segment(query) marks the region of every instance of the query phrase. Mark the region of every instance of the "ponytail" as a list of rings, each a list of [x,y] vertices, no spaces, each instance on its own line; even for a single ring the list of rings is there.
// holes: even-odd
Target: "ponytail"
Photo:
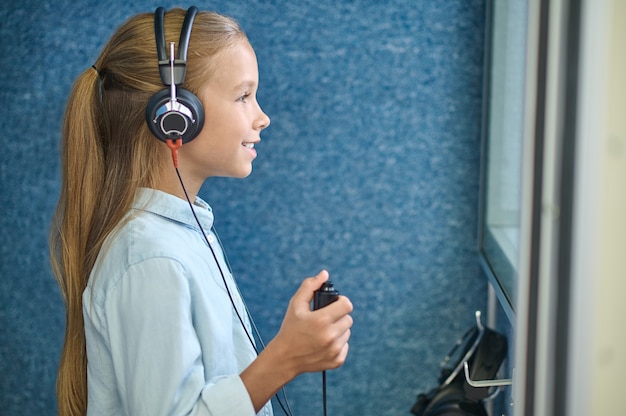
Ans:
[[[57,383],[59,415],[85,415],[87,407],[87,362],[81,297],[86,285],[89,272],[86,268],[86,263],[82,257],[88,250],[87,242],[94,210],[95,194],[102,185],[104,166],[98,123],[99,91],[100,78],[97,72],[90,68],[79,76],[75,83],[67,104],[62,132],[62,183],[59,201],[53,225],[53,231],[50,245],[52,266],[66,305],[66,316],[65,339],[60,362]]]

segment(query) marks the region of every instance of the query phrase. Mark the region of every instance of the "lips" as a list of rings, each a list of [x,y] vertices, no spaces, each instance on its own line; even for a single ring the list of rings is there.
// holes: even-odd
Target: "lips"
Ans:
[[[244,142],[242,145],[247,148],[249,149],[253,149],[255,144],[256,143],[250,142]]]

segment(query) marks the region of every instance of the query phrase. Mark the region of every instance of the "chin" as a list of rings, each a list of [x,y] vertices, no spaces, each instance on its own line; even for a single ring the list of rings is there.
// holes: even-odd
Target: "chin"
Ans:
[[[250,165],[250,168],[244,171],[238,172],[239,173],[232,176],[235,178],[244,179],[251,175],[252,171],[252,167]]]

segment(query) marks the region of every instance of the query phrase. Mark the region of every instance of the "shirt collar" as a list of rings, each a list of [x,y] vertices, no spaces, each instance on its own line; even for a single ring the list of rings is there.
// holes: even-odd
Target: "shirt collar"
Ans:
[[[195,229],[199,228],[195,218],[187,201],[173,195],[157,190],[149,188],[139,188],[134,201],[132,208],[138,210],[152,213],[180,223]],[[207,231],[213,226],[214,217],[211,206],[199,197],[196,197],[194,204],[194,211],[204,230]]]

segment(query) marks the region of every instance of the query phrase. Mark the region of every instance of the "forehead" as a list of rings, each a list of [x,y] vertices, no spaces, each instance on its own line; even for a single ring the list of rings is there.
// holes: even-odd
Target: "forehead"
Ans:
[[[258,83],[258,66],[256,56],[254,50],[247,40],[240,40],[231,46],[221,51],[214,57],[213,64],[215,68],[213,75],[209,81],[214,87],[218,86],[223,89],[232,89],[244,84],[247,85]]]

